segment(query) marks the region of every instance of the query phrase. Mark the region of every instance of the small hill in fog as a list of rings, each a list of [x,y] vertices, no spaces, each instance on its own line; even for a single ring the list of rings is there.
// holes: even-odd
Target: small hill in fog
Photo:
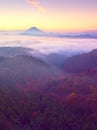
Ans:
[[[92,51],[91,52],[78,55],[76,55],[66,60],[64,64],[64,71],[66,72],[75,73],[79,73],[85,71],[87,71],[97,68],[97,49],[96,49]]]

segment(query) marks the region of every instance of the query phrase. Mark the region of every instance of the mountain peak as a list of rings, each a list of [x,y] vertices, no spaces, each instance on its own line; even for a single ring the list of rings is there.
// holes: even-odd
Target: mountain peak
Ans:
[[[31,28],[27,30],[23,33],[21,34],[26,35],[44,35],[46,33],[36,27],[31,27]]]
[[[35,30],[42,31],[36,27],[32,27],[29,29],[27,30]]]

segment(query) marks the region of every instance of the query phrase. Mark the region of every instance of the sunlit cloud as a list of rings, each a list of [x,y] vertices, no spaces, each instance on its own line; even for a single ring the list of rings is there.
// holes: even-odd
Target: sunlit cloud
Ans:
[[[46,11],[44,7],[43,8],[40,2],[41,1],[35,0],[26,0],[26,1],[36,8],[41,12],[45,12]]]

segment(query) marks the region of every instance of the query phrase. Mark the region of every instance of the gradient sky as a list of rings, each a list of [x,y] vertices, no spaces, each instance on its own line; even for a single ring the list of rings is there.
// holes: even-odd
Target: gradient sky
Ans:
[[[72,31],[80,31],[93,30],[97,30],[97,0],[0,0],[0,30],[24,30],[29,28],[33,26],[35,26],[43,30],[48,31],[57,31],[61,32]]]

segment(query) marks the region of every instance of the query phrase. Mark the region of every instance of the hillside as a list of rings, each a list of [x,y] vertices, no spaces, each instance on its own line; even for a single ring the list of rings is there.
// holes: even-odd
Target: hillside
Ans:
[[[79,72],[71,71],[67,71],[70,73],[64,73],[60,70],[53,66],[46,63],[40,59],[36,58],[25,53],[24,55],[17,50],[17,48],[15,53],[9,51],[10,49],[4,48],[4,54],[1,50],[3,56],[0,57],[0,130],[38,130],[50,130],[54,129],[55,130],[60,129],[65,130],[96,130],[97,128],[97,74],[96,61],[95,61],[93,65],[88,68],[86,67]],[[81,56],[81,61],[80,65],[83,65],[83,57],[85,58],[84,61],[88,56],[88,62],[84,63],[92,64],[89,62],[96,60],[97,51],[97,50],[94,50],[89,53],[87,53],[72,57],[65,61],[66,62],[71,60],[72,62],[67,63],[74,63],[75,59],[78,61]],[[56,55],[51,55],[51,59],[57,61]],[[76,64],[76,67],[78,67],[79,64]],[[4,55],[9,54],[8,57]],[[56,63],[54,61],[55,65],[56,67]],[[64,61],[64,56],[63,59]]]
[[[53,79],[60,79],[63,74],[62,72],[55,68],[51,66],[36,58],[31,57],[33,56],[20,55],[13,57],[0,57],[0,85],[4,85],[9,84],[12,86],[14,85],[15,86],[21,87],[21,89],[23,88],[29,90],[36,89],[36,87],[40,87],[50,80]]]
[[[74,73],[79,73],[85,71],[91,70],[97,67],[97,49],[96,49],[92,51],[91,52],[78,55],[72,57],[66,60],[64,64],[64,70],[65,72]]]

